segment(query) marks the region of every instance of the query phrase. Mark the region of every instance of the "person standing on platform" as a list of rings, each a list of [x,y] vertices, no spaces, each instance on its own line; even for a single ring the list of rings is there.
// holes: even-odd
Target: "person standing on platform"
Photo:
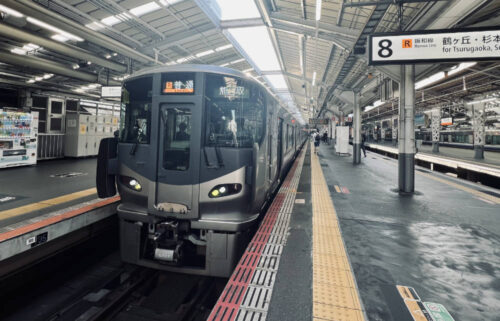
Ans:
[[[314,139],[315,140],[314,142],[315,150],[315,154],[317,154],[318,148],[320,144],[321,137],[319,133],[317,133]]]
[[[361,144],[360,146],[364,154],[365,159],[366,157],[366,149],[365,144],[366,136],[364,132],[361,135]]]

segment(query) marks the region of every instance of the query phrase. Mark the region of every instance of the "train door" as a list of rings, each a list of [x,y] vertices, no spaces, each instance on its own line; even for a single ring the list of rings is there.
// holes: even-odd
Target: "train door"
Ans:
[[[277,162],[277,174],[280,175],[282,166],[283,158],[283,119],[279,118],[278,123],[278,130],[277,157],[278,157]]]
[[[155,202],[154,206],[157,211],[171,213],[175,216],[185,218],[194,218],[198,216],[199,177],[200,158],[201,114],[194,103],[169,103],[160,105],[158,152],[158,164]]]

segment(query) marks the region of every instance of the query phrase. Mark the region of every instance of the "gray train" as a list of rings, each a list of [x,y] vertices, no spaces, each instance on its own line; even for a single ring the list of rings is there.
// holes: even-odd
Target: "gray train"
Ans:
[[[117,187],[122,200],[118,208],[121,254],[124,261],[161,270],[213,276],[229,276],[249,240],[262,209],[271,197],[307,138],[307,132],[262,85],[238,71],[222,67],[201,65],[181,65],[146,69],[131,76],[123,83],[120,128],[118,137],[103,140],[100,145],[96,180],[99,197],[115,196]]]

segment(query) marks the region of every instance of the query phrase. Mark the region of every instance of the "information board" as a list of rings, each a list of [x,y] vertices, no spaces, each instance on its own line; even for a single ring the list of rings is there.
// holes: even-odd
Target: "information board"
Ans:
[[[486,28],[418,31],[413,32],[374,34],[369,36],[369,65],[398,64],[432,63],[437,62],[464,61],[495,60],[500,60],[500,27]]]
[[[309,121],[309,125],[327,125],[329,123],[329,119],[316,119],[310,118]]]
[[[101,96],[104,97],[121,97],[122,87],[120,86],[102,86],[101,89]]]

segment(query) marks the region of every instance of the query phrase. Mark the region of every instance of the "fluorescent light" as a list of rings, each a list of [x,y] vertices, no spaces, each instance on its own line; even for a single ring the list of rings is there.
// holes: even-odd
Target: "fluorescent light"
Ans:
[[[245,61],[245,59],[241,58],[242,59],[238,59],[230,62],[230,64],[235,64]]]
[[[146,14],[159,9],[162,8],[157,3],[153,2],[150,2],[145,4],[134,8],[128,11],[138,17],[142,15]]]
[[[221,64],[220,67],[225,67],[229,65],[229,63],[223,63],[225,64]]]
[[[319,21],[321,17],[321,12],[322,0],[316,0],[316,21]]]
[[[30,51],[35,50],[41,47],[35,44],[30,43],[25,45],[24,44],[23,49],[27,50],[25,51]]]
[[[255,64],[260,71],[274,71],[281,70],[276,53],[267,29],[265,26],[255,26],[257,27],[233,28],[228,30],[232,37],[238,42],[241,47]]]
[[[217,0],[213,1],[209,1],[213,11],[216,13],[220,20],[237,20],[255,18],[260,18],[261,16],[259,10],[255,4],[254,0]]]
[[[3,5],[0,5],[0,11],[18,18],[20,18],[24,16],[23,14],[15,10],[10,8]]]
[[[192,56],[187,56],[189,57],[184,57],[176,60],[177,63],[183,63],[188,61],[192,59],[194,59],[194,57]]]
[[[64,31],[58,28],[34,18],[28,16],[27,21],[38,26],[54,32],[60,34],[65,37],[75,41],[79,41],[80,42],[85,40],[81,38],[70,33]]]
[[[316,85],[315,84],[316,78],[316,71],[313,72],[312,86]]]
[[[233,45],[232,44],[228,44],[228,45],[221,46],[215,49],[216,52],[217,50],[217,52],[225,50],[233,47]]]
[[[11,52],[19,55],[26,55],[26,50],[19,48],[15,48],[11,50]]]
[[[106,54],[105,57],[106,59],[110,59],[112,56],[110,54]]]
[[[475,101],[469,102],[466,104],[469,105],[480,103],[488,102],[497,100],[499,98],[493,97],[495,98],[489,98]]]
[[[106,27],[102,24],[98,22],[94,22],[90,23],[86,25],[85,26],[90,29],[96,31],[104,28]]]
[[[448,76],[449,76],[453,75],[457,73],[473,66],[477,64],[476,62],[472,62],[468,63],[460,63],[460,64],[455,66],[454,68],[449,71],[448,72]]]
[[[201,57],[215,53],[215,51],[213,50],[206,50],[208,51],[201,52],[197,54],[196,53],[196,57],[199,57],[197,58]]]
[[[30,79],[26,82],[29,83],[33,83],[36,81],[34,79]]]
[[[44,74],[43,77],[43,79],[49,79],[55,75],[51,74]]]
[[[373,106],[376,107],[377,107],[383,104],[384,103],[380,100],[378,100],[374,102]]]
[[[37,81],[39,81],[43,80],[43,77],[39,76],[37,77],[35,77],[36,82]]]
[[[280,89],[287,89],[287,85],[284,76],[281,74],[277,74],[273,75],[268,75],[264,76],[264,77],[269,84],[275,89],[277,90]]]
[[[160,0],[161,1],[159,2],[165,6],[173,5],[174,4],[182,1],[184,0]]]
[[[425,87],[442,79],[445,77],[445,73],[443,72],[439,72],[427,78],[420,81],[415,84],[415,89],[419,89]]]
[[[249,69],[244,70],[241,72],[249,72],[253,70],[253,68],[249,68]]]
[[[117,56],[117,53],[114,53],[111,55],[116,56]]]
[[[69,39],[59,34],[57,34],[52,36],[51,37],[51,38],[57,41],[61,42],[65,42],[69,40]]]

